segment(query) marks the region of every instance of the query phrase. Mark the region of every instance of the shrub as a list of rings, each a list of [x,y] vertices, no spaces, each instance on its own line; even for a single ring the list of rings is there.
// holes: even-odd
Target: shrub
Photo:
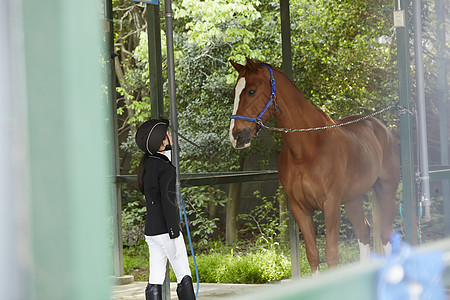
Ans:
[[[128,247],[123,249],[123,255],[124,273],[129,275],[133,275],[136,281],[148,281],[149,263],[149,254],[147,245],[145,240],[141,239],[138,244],[134,247]]]
[[[123,238],[122,238],[124,246],[136,246],[144,237],[144,230],[146,211],[146,206],[142,207],[139,201],[135,201],[127,204],[125,208],[122,212],[122,232]]]
[[[283,244],[287,241],[284,240],[285,234],[288,228],[287,219],[285,221],[281,221],[281,215],[287,215],[288,211],[280,213],[279,202],[276,200],[280,198],[281,188],[280,186],[272,200],[262,196],[258,190],[254,192],[255,199],[261,199],[262,204],[254,207],[250,213],[242,214],[237,215],[239,219],[245,222],[245,226],[241,231],[241,235],[246,233],[251,236],[256,232],[258,236],[257,243],[262,245],[264,247],[271,247],[274,245]]]
[[[186,211],[193,240],[194,240],[201,249],[207,249],[217,228],[218,218],[211,218],[208,214],[210,205],[220,206],[224,207],[228,199],[224,191],[218,188],[211,186],[202,186],[198,187],[182,188],[184,203],[185,201]],[[182,217],[182,221],[184,224],[184,214]]]
[[[268,250],[264,251],[259,251],[255,253],[249,253],[242,255],[236,255],[232,253],[214,253],[198,255],[196,258],[199,271],[200,282],[219,283],[265,283],[279,280],[290,277],[290,258],[282,253],[280,253],[275,250]],[[190,261],[191,270],[193,270],[193,279],[195,282],[195,267],[191,256]],[[171,271],[171,281],[176,281],[173,271]]]

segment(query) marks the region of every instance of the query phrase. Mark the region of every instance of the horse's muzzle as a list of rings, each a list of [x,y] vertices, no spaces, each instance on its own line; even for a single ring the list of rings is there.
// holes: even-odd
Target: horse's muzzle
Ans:
[[[234,148],[238,149],[242,149],[250,146],[251,142],[252,134],[252,130],[250,129],[243,129],[245,130],[240,130],[232,134],[231,142]]]

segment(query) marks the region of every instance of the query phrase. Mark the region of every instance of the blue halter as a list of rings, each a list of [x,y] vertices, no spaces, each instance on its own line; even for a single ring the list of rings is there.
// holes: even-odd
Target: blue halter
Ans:
[[[267,67],[270,73],[271,91],[271,95],[268,101],[262,110],[258,115],[257,117],[251,117],[240,115],[236,115],[236,114],[231,116],[231,119],[236,119],[253,122],[257,123],[259,125],[258,132],[261,130],[262,126],[262,118],[263,116],[267,111],[271,104],[275,101],[275,113],[278,107],[278,106],[275,100],[276,98],[275,91],[276,93],[276,86],[275,81],[272,70],[271,69],[267,64],[260,64]]]

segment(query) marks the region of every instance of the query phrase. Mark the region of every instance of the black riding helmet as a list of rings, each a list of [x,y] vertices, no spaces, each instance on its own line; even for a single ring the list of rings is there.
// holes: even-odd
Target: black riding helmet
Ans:
[[[149,120],[143,123],[137,130],[135,138],[136,143],[141,150],[152,155],[154,155],[159,149],[166,135],[167,129],[169,125],[169,121],[166,119],[160,119],[158,120]]]

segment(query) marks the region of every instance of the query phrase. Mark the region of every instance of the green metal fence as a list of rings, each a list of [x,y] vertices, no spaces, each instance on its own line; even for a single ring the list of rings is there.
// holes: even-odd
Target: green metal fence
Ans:
[[[102,11],[101,3],[97,1],[83,0],[78,1],[54,0],[39,1],[23,0],[22,4],[26,83],[22,87],[27,93],[30,195],[31,266],[30,270],[31,280],[30,299],[110,299],[110,246],[109,218],[111,193],[110,184],[115,181],[111,173],[111,158],[112,149],[110,125],[111,113],[103,88],[105,80],[101,62],[105,61],[100,19]]]

